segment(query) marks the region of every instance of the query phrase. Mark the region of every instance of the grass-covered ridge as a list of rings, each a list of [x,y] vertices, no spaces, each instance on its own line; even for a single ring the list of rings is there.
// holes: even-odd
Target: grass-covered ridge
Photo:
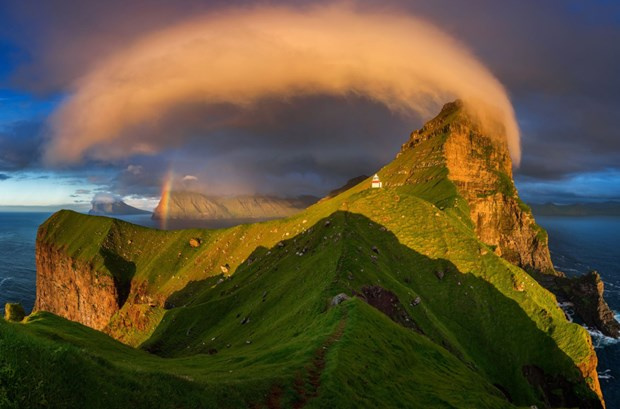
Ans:
[[[43,225],[40,238],[63,248],[77,260],[88,261],[105,274],[108,268],[100,250],[114,251],[136,266],[134,280],[147,282],[152,293],[168,301],[169,310],[160,309],[162,319],[140,348],[150,354],[112,343],[133,356],[125,357],[114,347],[102,348],[103,343],[91,341],[92,332],[82,327],[79,337],[66,335],[76,324],[60,322],[45,314],[20,327],[30,336],[54,338],[63,345],[67,342],[124,370],[128,361],[134,370],[168,374],[200,383],[244,386],[252,396],[263,396],[277,386],[283,407],[299,398],[295,381],[342,319],[347,319],[344,333],[327,354],[319,395],[308,402],[341,402],[354,394],[359,399],[384,399],[387,406],[398,407],[415,395],[432,407],[467,406],[466,399],[489,403],[478,407],[509,407],[496,386],[506,391],[515,403],[524,404],[541,401],[520,370],[533,363],[549,374],[561,374],[579,385],[580,375],[576,367],[590,359],[589,336],[581,327],[567,322],[552,296],[523,271],[500,258],[478,241],[459,211],[444,211],[418,196],[416,188],[410,185],[378,190],[365,189],[363,185],[292,218],[216,231],[196,230],[166,232],[147,229],[111,219],[59,212]],[[328,308],[330,298],[341,292],[351,295],[367,285],[378,285],[394,292],[424,335],[399,326],[356,299],[336,308]],[[412,373],[397,365],[393,368],[401,393],[383,390],[391,386],[372,380],[383,372],[397,363],[421,360],[416,343],[423,343],[438,366],[435,379],[431,363]],[[353,363],[365,366],[360,382],[344,395],[339,395]],[[447,367],[457,377],[444,384],[442,368]],[[219,276],[225,263],[233,273],[229,278]],[[202,241],[196,249],[189,244],[191,237]],[[368,341],[354,337],[354,333],[364,334]],[[584,395],[589,394],[584,386],[576,388]],[[422,379],[435,384],[423,388]],[[239,407],[250,397],[239,397]],[[470,391],[464,395],[456,392],[458,388]],[[422,301],[413,307],[416,296]],[[363,329],[378,324],[376,330]]]
[[[523,270],[501,258],[477,238],[468,204],[449,177],[442,148],[450,133],[439,125],[431,137],[415,140],[415,149],[403,149],[394,161],[377,172],[386,187],[371,190],[369,179],[290,218],[217,230],[157,231],[112,219],[60,211],[39,228],[38,248],[54,250],[71,260],[68,269],[109,276],[128,292],[105,330],[119,340],[45,312],[34,313],[22,323],[0,322],[0,407],[83,407],[257,407],[351,407],[480,408],[600,406],[588,385],[596,387],[597,379],[583,379],[592,373],[595,358],[588,333],[581,326],[567,322],[554,297]],[[340,292],[352,298],[335,307],[329,302]],[[446,109],[437,121],[453,121],[456,114]],[[388,294],[382,302],[373,304],[368,293]],[[513,185],[506,179],[499,190]],[[70,370],[79,366],[77,377]],[[140,317],[140,327],[131,318]]]

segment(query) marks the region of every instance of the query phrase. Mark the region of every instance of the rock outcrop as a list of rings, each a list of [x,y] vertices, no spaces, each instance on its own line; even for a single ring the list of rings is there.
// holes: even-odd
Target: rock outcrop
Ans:
[[[109,322],[112,316],[120,309],[122,300],[121,291],[112,276],[98,271],[88,264],[69,257],[63,249],[38,241],[36,249],[36,265],[37,269],[36,288],[36,299],[34,311],[48,311],[98,330],[103,330]]]
[[[604,284],[599,275],[595,270],[583,276],[574,278],[558,277],[554,280],[556,284],[560,296],[567,299],[573,303],[575,311],[588,327],[599,329],[604,334],[616,338],[620,337],[620,324],[616,320],[613,312],[609,307],[604,298]]]
[[[503,136],[490,136],[482,131],[480,126],[467,113],[466,107],[459,100],[445,105],[439,115],[411,134],[409,141],[403,145],[401,152],[416,148],[421,142],[436,139],[436,150],[428,162],[416,163],[412,164],[412,172],[432,166],[446,166],[449,178],[456,186],[458,192],[467,202],[476,233],[482,241],[493,248],[497,254],[514,264],[525,269],[550,273],[554,273],[547,244],[546,232],[536,224],[530,210],[519,198],[512,179],[512,164],[506,140]]]
[[[9,321],[18,322],[22,321],[26,315],[23,306],[19,303],[5,303],[5,320]]]

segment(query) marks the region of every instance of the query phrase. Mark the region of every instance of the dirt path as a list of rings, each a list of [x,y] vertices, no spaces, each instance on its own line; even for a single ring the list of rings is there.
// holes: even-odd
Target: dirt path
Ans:
[[[300,372],[296,378],[294,387],[297,397],[296,401],[293,406],[296,409],[302,408],[307,404],[309,400],[318,396],[318,392],[320,385],[320,379],[326,364],[326,356],[330,347],[342,337],[346,324],[346,317],[343,317],[338,324],[337,328],[330,336],[315,352],[312,362],[306,367],[304,372]]]

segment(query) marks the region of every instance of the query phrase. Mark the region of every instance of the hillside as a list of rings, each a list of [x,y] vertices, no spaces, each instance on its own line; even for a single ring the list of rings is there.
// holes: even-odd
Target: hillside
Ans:
[[[568,322],[554,295],[541,286],[528,272],[555,277],[544,234],[525,205],[521,203],[511,180],[509,155],[501,136],[484,136],[459,102],[450,104],[409,139],[395,160],[378,171],[384,188],[371,190],[369,179],[288,218],[218,230],[157,231],[110,219],[60,211],[40,226],[37,244],[37,311],[22,324],[0,322],[0,398],[20,408],[43,400],[55,406],[79,407],[89,401],[92,407],[303,407],[468,408],[565,407],[598,408],[603,406],[596,368],[597,361],[588,332],[581,326]]]
[[[316,201],[314,198],[306,197],[290,199],[266,196],[207,196],[198,192],[184,191],[172,191],[165,205],[160,201],[153,214],[153,219],[204,220],[237,219],[248,219],[264,220],[289,216],[304,209]]]

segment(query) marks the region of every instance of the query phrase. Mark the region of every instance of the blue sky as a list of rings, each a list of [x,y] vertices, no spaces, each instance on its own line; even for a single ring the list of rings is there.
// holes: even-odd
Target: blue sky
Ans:
[[[207,181],[207,187],[217,193],[264,193],[292,196],[308,193],[318,196],[362,173],[370,173],[392,158],[411,131],[421,125],[423,118],[401,118],[372,102],[361,99],[305,98],[285,103],[272,102],[254,114],[260,119],[251,124],[221,129],[205,141],[203,122],[183,129],[182,142],[156,151],[113,160],[85,160],[80,163],[50,167],[41,159],[49,133],[49,120],[83,75],[105,55],[110,55],[141,35],[221,7],[222,2],[191,0],[182,6],[163,0],[127,2],[113,0],[102,6],[99,2],[54,0],[36,5],[25,2],[0,2],[0,206],[87,206],[94,194],[105,192],[120,196],[146,208],[156,203],[163,176],[172,171],[179,179],[191,175]],[[436,24],[470,48],[506,87],[512,99],[522,133],[523,160],[520,168],[515,170],[515,179],[522,198],[531,203],[620,200],[620,139],[616,118],[620,108],[620,54],[613,46],[620,43],[620,4],[610,1],[551,1],[540,4],[510,0],[499,2],[483,0],[469,1],[466,9],[456,0],[415,2],[389,1],[383,6],[411,14]],[[239,6],[253,2],[233,1]],[[172,138],[177,127],[171,122]]]

